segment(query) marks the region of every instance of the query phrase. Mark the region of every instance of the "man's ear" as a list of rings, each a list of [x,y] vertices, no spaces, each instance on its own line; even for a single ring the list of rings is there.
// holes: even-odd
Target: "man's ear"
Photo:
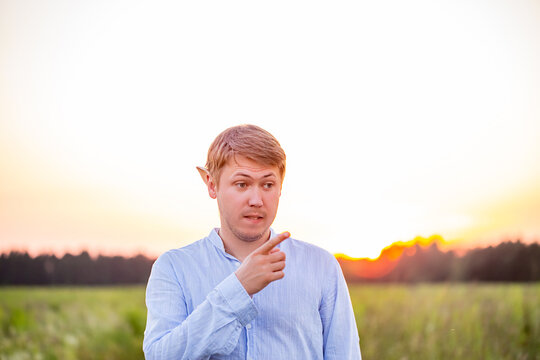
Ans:
[[[209,196],[213,199],[217,198],[216,197],[216,186],[210,174],[207,169],[203,167],[197,166],[197,169],[201,177],[208,189]]]
[[[209,177],[209,173],[207,169],[203,167],[198,166],[196,167],[202,179],[206,185],[208,185]]]

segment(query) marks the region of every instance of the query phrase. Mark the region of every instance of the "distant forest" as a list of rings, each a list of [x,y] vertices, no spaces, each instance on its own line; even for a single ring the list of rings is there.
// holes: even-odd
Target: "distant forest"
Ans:
[[[378,260],[354,259],[337,256],[347,282],[392,282],[407,283],[422,282],[467,281],[527,282],[540,281],[540,247],[539,243],[527,244],[518,241],[502,243],[496,246],[470,250],[464,256],[459,256],[452,252],[442,252],[436,242],[424,247],[417,244],[403,252],[398,258],[390,260],[382,256]],[[100,256],[93,258],[86,252],[75,255],[67,254],[60,258],[53,255],[41,255],[33,258],[26,253],[13,252],[0,255],[0,285],[95,285],[146,284],[154,260],[141,255],[128,258],[117,256]]]
[[[436,242],[424,247],[417,244],[403,251],[400,257],[392,261],[382,256],[375,261],[360,259],[353,260],[338,257],[344,275],[348,282],[402,282],[406,283],[419,282],[466,281],[493,282],[527,282],[540,281],[540,243],[526,244],[518,242],[503,242],[498,245],[469,250],[466,254],[459,256],[452,251],[442,252]],[[368,276],[375,268],[375,276]]]

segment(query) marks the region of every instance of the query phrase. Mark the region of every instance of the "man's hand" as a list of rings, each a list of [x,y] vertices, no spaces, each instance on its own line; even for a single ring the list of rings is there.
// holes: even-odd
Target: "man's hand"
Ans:
[[[271,282],[283,278],[284,274],[283,270],[285,266],[285,253],[274,247],[284,240],[290,237],[290,233],[284,232],[267,241],[262,245],[246,257],[235,273],[238,279],[250,296],[260,291]]]

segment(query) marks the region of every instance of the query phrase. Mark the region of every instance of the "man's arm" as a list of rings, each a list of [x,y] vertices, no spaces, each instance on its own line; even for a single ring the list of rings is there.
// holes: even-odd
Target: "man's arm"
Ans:
[[[188,314],[182,286],[176,279],[170,263],[167,257],[160,257],[154,265],[147,286],[146,299],[148,314],[143,347],[146,359],[206,359],[215,354],[230,354],[236,346],[243,327],[251,321],[257,314],[256,307],[233,272],[209,293],[206,298],[192,313]]]
[[[237,344],[242,330],[257,314],[257,310],[250,296],[261,290],[271,282],[282,278],[285,264],[285,254],[279,251],[275,246],[291,235],[288,233],[282,233],[269,240],[249,255],[235,273],[231,274],[213,289],[202,303],[189,315],[184,296],[186,290],[182,288],[182,284],[177,280],[171,264],[166,256],[160,257],[154,265],[147,286],[146,299],[148,314],[143,347],[146,359],[208,359],[211,355],[232,353]]]
[[[335,258],[333,258],[330,267],[329,276],[326,280],[320,312],[323,328],[324,354],[324,359],[357,360],[361,359],[358,332],[348,289],[339,264]]]

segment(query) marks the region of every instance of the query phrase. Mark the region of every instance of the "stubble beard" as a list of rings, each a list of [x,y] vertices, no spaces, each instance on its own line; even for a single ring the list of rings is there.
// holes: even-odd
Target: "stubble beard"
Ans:
[[[265,234],[268,230],[270,228],[267,228],[260,233],[254,234],[247,234],[240,231],[236,228],[232,226],[231,225],[226,219],[225,221],[227,225],[227,226],[234,236],[240,240],[244,242],[249,242],[247,243],[255,242],[261,239]]]

